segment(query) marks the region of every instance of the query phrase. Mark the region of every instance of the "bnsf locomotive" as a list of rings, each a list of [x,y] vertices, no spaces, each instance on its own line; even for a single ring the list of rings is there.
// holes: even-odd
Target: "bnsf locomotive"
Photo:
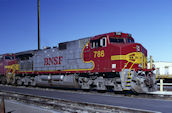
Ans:
[[[111,33],[103,34],[95,36],[67,42],[59,43],[58,47],[48,48],[50,47],[39,50],[28,51],[12,54],[5,54],[0,56],[0,82],[3,84],[8,84],[38,86],[56,87],[73,88],[77,88],[89,90],[90,89],[102,90],[125,91],[127,90],[139,93],[143,93],[156,90],[156,81],[155,76],[153,73],[153,69],[147,69],[147,51],[141,44],[133,42],[135,41],[130,34],[118,32],[113,32]]]

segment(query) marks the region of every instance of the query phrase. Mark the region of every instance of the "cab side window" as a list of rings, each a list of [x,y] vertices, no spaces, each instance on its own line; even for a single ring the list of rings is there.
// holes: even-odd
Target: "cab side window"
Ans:
[[[101,47],[106,47],[106,37],[102,37],[104,38],[100,39],[100,43]]]
[[[5,56],[5,59],[8,60],[14,60],[14,56]]]
[[[102,37],[101,39],[92,40],[90,41],[91,45],[91,48],[106,47],[106,37]]]
[[[100,39],[96,39],[98,40],[91,40],[91,48],[96,48],[100,47]]]

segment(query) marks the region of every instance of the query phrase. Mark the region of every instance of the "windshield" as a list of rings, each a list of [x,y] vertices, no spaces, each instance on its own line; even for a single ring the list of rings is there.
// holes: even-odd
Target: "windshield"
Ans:
[[[124,38],[111,37],[110,38],[110,42],[113,43],[124,43]]]
[[[129,38],[127,38],[127,43],[134,43],[134,40]]]

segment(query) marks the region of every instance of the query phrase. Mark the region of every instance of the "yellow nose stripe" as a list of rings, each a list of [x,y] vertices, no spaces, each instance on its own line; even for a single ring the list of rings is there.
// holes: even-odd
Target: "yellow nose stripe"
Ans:
[[[143,53],[139,52],[134,52],[130,53],[126,55],[112,55],[111,58],[112,62],[114,60],[125,60],[129,62],[136,63],[134,64],[139,64],[146,63],[146,60],[144,59],[146,59]]]

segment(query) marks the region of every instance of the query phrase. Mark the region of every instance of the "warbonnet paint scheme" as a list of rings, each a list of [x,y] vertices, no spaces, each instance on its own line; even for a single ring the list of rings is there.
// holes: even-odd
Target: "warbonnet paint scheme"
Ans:
[[[0,62],[1,83],[5,83],[22,85],[43,86],[55,87],[74,88],[103,90],[124,91],[131,91],[139,93],[144,93],[156,90],[156,81],[155,76],[153,73],[153,69],[147,69],[147,51],[141,44],[133,42],[135,41],[130,34],[118,32],[113,32],[76,40],[60,43],[58,47],[52,47],[54,48],[47,47],[41,50],[37,50],[21,52],[15,54],[14,59],[6,59],[4,55],[0,55],[3,57]],[[13,62],[12,64],[3,62]],[[7,56],[11,55],[6,55]]]

